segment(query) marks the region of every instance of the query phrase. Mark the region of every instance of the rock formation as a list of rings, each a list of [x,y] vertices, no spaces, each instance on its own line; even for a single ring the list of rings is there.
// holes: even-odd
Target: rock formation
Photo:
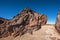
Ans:
[[[27,8],[26,8],[24,9],[20,12],[20,13],[15,16],[10,20],[4,19],[5,18],[0,18],[0,38],[11,36],[15,37],[19,35],[20,36],[24,35],[26,33],[31,33],[29,34],[33,35],[33,31],[36,31],[40,29],[42,25],[45,25],[47,21],[47,17],[43,14],[40,14],[34,11]]]
[[[60,40],[60,11],[58,12],[56,22],[55,24],[46,24],[47,20],[47,16],[43,14],[40,14],[30,9],[26,8],[24,9],[11,19],[10,20],[2,18],[1,16],[0,19],[0,40]]]
[[[55,28],[59,34],[60,32],[60,10],[57,15],[56,21]]]

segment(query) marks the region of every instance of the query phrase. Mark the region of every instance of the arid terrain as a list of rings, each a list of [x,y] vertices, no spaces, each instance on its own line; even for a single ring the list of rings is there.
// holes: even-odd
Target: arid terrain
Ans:
[[[47,16],[45,14],[41,14],[34,11],[30,9],[26,8],[24,9],[20,12],[18,13],[20,14],[18,14],[11,19],[9,20],[10,19],[5,19],[1,17],[0,18],[0,40],[60,40],[60,13],[59,11],[56,19],[56,23],[54,24],[46,24],[47,22]]]
[[[20,37],[21,36],[17,36],[16,38],[14,38],[11,36],[5,38],[1,38],[0,40],[60,40],[60,33],[59,35],[54,26],[54,24],[45,24],[47,25],[43,25],[42,28],[37,31],[34,31],[32,35],[28,33],[27,33]]]

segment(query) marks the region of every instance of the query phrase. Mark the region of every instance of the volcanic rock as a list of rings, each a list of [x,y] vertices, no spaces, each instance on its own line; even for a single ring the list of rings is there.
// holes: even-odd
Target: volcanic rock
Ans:
[[[47,16],[43,15],[45,14],[40,14],[34,11],[27,8],[26,8],[24,9],[20,12],[20,13],[15,16],[10,20],[4,19],[5,18],[0,18],[0,38],[11,36],[16,37],[19,35],[21,36],[27,33],[31,33],[29,34],[33,35],[33,31],[36,31],[40,29],[42,25],[45,25],[47,21]]]

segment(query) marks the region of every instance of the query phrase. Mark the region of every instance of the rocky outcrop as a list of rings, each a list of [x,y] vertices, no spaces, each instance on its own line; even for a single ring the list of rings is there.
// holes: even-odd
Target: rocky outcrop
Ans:
[[[34,11],[27,8],[24,9],[11,19],[10,20],[6,19],[0,17],[0,40],[60,40],[60,10],[57,15],[56,22],[55,24],[46,24],[47,20],[47,16],[43,14],[40,14]]]
[[[32,35],[34,30],[35,31],[36,31],[40,29],[42,25],[45,25],[47,21],[47,17],[43,14],[40,14],[34,11],[27,8],[23,9],[20,13],[15,16],[10,20],[3,20],[3,17],[0,21],[0,38],[4,37],[11,36],[15,37],[19,35],[21,36],[25,34],[26,33],[30,33]]]
[[[0,38],[0,40],[60,40],[60,34],[57,33],[55,28],[54,25],[56,24],[48,24],[41,26],[42,28],[36,31],[33,31],[33,35],[32,35],[28,33],[25,34],[20,37],[21,36],[18,36],[14,38],[13,36],[9,36],[5,38]]]
[[[60,10],[57,15],[56,21],[55,28],[60,35]]]
[[[6,25],[7,21],[10,21],[7,19],[3,19],[5,18],[0,17],[0,39],[3,35],[4,37],[8,35],[6,34],[8,30],[7,31]]]

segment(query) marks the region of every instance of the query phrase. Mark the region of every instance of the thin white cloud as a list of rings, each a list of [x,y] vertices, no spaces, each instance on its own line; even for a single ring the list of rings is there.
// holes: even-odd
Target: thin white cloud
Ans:
[[[47,24],[55,24],[55,21],[47,21]]]

